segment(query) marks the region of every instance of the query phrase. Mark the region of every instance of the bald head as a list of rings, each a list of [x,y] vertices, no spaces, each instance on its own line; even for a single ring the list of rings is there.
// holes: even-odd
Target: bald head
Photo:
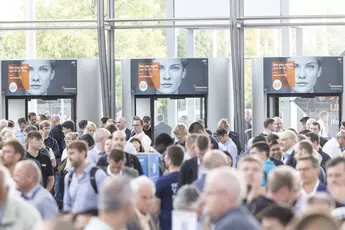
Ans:
[[[21,161],[17,163],[14,169],[14,178],[17,179],[19,178],[15,175],[22,174],[20,175],[25,175],[25,178],[21,177],[21,179],[29,178],[33,181],[30,181],[35,185],[41,181],[41,171],[36,163],[30,160],[24,160],[26,161]]]
[[[96,143],[99,142],[105,142],[105,140],[112,134],[106,129],[104,128],[100,128],[95,131],[97,132],[95,132],[93,137]]]
[[[203,163],[204,167],[208,170],[212,170],[212,169],[224,166],[227,164],[227,158],[225,154],[222,151],[218,150],[211,150],[204,155],[203,159]]]

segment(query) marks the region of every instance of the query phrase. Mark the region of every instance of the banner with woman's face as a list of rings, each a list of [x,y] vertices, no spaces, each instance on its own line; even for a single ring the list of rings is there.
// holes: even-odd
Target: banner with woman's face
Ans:
[[[6,96],[52,96],[77,95],[77,60],[14,60],[12,61],[1,61],[2,89]]]
[[[207,94],[208,90],[208,58],[157,58],[153,59],[131,59],[131,78],[132,92],[136,95],[171,95],[178,94],[182,95],[191,94]]]
[[[272,94],[309,94],[343,93],[343,57],[326,57],[304,56],[302,57],[276,57],[264,58],[264,86],[265,93]]]

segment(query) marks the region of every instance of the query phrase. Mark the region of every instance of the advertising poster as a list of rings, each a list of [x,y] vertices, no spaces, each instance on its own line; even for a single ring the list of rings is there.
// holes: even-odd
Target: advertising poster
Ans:
[[[156,58],[154,59],[131,59],[131,87],[134,95],[172,95],[176,94],[180,95],[197,94],[208,94],[208,58]]]
[[[264,58],[264,87],[265,93],[270,94],[310,94],[343,93],[343,57],[330,57],[302,56],[300,57],[276,57]]]
[[[6,96],[52,96],[77,95],[77,60],[12,60],[10,61],[1,61],[1,67],[2,89]]]

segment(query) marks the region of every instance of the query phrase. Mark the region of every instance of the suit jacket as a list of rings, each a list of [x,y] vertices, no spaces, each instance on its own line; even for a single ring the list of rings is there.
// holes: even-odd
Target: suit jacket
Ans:
[[[125,130],[126,137],[126,141],[128,141],[130,139],[131,135],[131,130],[127,128]]]
[[[172,129],[169,125],[163,122],[160,123],[154,127],[154,140],[159,134],[163,133],[167,133],[165,134],[171,135]]]
[[[0,230],[29,230],[33,228],[40,220],[41,222],[41,217],[39,213],[32,205],[25,201],[21,198],[8,194],[7,197],[6,204],[1,208],[4,208],[2,217],[0,221]]]
[[[320,144],[322,148],[327,142],[329,140],[325,138],[320,136]]]
[[[230,137],[235,144],[237,148],[238,152],[239,155],[242,151],[241,142],[240,144],[239,136],[236,132],[230,131],[228,136]]]
[[[125,166],[122,171],[122,175],[123,175],[127,176],[131,178],[135,178],[139,176],[139,174],[137,170],[135,169],[130,168],[126,166]]]
[[[288,165],[294,168],[296,168],[296,165],[297,163],[294,157],[295,153],[295,151],[293,151],[290,155],[287,161],[286,165]]]
[[[197,157],[193,157],[193,158],[186,160],[182,165],[180,170],[179,179],[179,188],[183,186],[183,185],[190,184],[198,178],[198,159]]]
[[[132,221],[128,224],[127,223],[126,229],[129,230],[143,230],[143,229],[140,222],[140,216],[138,216],[137,212],[134,212],[134,217]],[[151,223],[151,229],[149,230],[158,230],[158,219],[155,215],[151,214],[148,215],[150,215]]]

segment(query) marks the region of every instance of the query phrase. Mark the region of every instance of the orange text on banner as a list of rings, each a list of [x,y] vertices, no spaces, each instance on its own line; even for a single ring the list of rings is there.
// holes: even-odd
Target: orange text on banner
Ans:
[[[139,86],[140,82],[145,81],[147,84],[149,89],[156,88],[160,88],[160,64],[157,62],[153,62],[155,63],[138,63],[138,84]]]
[[[291,88],[295,87],[295,65],[294,61],[273,61],[272,64],[272,85],[275,80],[280,80],[282,83],[282,88]]]
[[[27,64],[21,64],[23,65],[17,64],[9,64],[8,67],[8,84],[10,84],[12,82],[16,83],[19,87],[17,88],[23,90],[28,90],[29,88],[29,65]]]

